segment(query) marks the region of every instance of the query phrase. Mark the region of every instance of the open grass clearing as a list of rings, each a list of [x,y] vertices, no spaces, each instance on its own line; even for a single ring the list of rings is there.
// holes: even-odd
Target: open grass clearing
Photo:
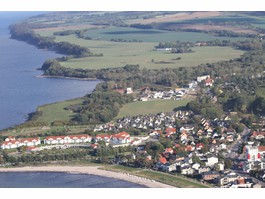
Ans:
[[[59,102],[41,106],[37,108],[37,110],[42,112],[42,115],[36,120],[39,122],[45,122],[50,124],[51,123],[55,121],[68,121],[75,115],[72,111],[68,110],[65,110],[66,107],[70,105],[79,104],[83,101],[82,98],[79,98],[75,99]]]
[[[128,116],[130,116],[145,115],[158,113],[163,112],[168,112],[172,111],[176,108],[183,106],[186,106],[187,103],[192,100],[186,99],[184,100],[160,100],[144,101],[139,101],[133,102],[126,104],[121,108],[119,113],[117,117],[115,118],[120,118]]]

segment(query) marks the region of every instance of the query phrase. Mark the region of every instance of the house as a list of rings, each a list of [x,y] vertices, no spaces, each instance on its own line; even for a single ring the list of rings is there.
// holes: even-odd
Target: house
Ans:
[[[181,168],[181,174],[186,175],[192,175],[194,173],[194,169],[193,168],[192,169],[190,165],[186,165],[182,167]]]
[[[215,165],[217,162],[218,164],[218,158],[214,156],[211,156],[207,158],[206,166],[210,166],[211,167]]]
[[[156,51],[172,51],[172,48],[155,48]]]
[[[265,139],[265,132],[261,132],[253,131],[251,137],[252,138],[259,140],[263,139],[264,137]]]
[[[173,154],[173,152],[174,152],[172,148],[166,148],[164,152],[165,153]]]
[[[218,172],[210,171],[203,173],[202,176],[203,180],[207,181],[211,181],[218,178],[220,175]]]
[[[232,135],[230,135],[226,137],[226,141],[229,142],[233,142],[234,140],[234,136]]]
[[[211,170],[210,167],[200,167],[198,170],[199,174],[202,174],[210,171]]]
[[[168,163],[167,162],[166,158],[162,157],[160,157],[159,160],[160,163],[164,164]]]
[[[96,134],[95,140],[96,142],[101,141],[105,141],[103,142],[109,143],[110,141],[111,135],[107,134],[98,134],[97,136]]]
[[[204,144],[202,143],[197,143],[196,146],[196,150],[200,150],[204,148]]]
[[[200,166],[200,164],[198,163],[194,163],[192,166],[193,169],[198,170],[199,170]]]
[[[21,146],[36,146],[41,144],[41,142],[39,138],[21,138],[17,139],[13,137],[10,137],[6,138],[4,142],[1,144],[1,148],[4,149],[10,149],[17,148]]]
[[[132,94],[133,93],[132,88],[128,87],[127,89],[126,87],[126,94]]]
[[[44,139],[44,144],[49,144],[47,145],[54,144],[75,144],[82,143],[91,142],[92,138],[90,135],[84,134],[80,134],[78,135],[72,135],[56,136],[49,136]]]
[[[205,86],[210,86],[211,88],[212,84],[213,86],[214,80],[210,78],[208,78],[204,80],[203,79]]]
[[[206,78],[210,78],[210,75],[204,75],[206,76],[201,76],[197,77],[197,82],[200,82],[198,83],[203,82],[201,81],[208,79]]]
[[[175,128],[170,127],[166,128],[165,132],[166,134],[170,134],[171,135],[176,133],[176,128]]]
[[[249,162],[251,162],[260,161],[261,157],[261,154],[264,154],[265,150],[265,146],[258,146],[260,147],[254,146],[250,146],[248,145],[244,147],[244,150],[246,154],[247,160]]]
[[[236,133],[236,131],[235,130],[230,128],[231,129],[227,129],[226,131],[228,136],[229,135],[235,135]]]
[[[194,128],[193,126],[184,126],[180,128],[180,132],[185,131],[191,133],[193,132]]]
[[[130,136],[131,135],[126,132],[120,132],[120,133],[112,135],[110,139],[110,144],[114,145],[121,144],[126,144],[130,142],[131,141]]]
[[[253,185],[252,180],[253,179],[249,179],[249,180],[246,178],[242,177],[238,177],[230,187],[231,188],[252,188]]]
[[[239,177],[236,173],[232,172],[229,173],[224,175],[225,176],[220,176],[218,180],[219,181],[219,185],[223,186],[233,182]]]

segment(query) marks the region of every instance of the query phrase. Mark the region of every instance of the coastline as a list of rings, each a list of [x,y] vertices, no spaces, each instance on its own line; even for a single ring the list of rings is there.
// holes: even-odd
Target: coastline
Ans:
[[[121,172],[116,172],[99,169],[102,167],[98,166],[42,166],[38,167],[36,166],[30,167],[32,166],[25,166],[27,167],[6,168],[0,168],[0,172],[60,172],[73,173],[87,174],[113,178],[130,182],[146,186],[149,188],[177,188],[172,186],[158,182],[153,180],[140,177]]]
[[[42,75],[38,75],[33,77],[40,78],[55,78],[66,79],[70,79],[84,81],[99,81],[97,80],[101,81],[99,79],[93,78],[81,78],[71,77],[57,76],[48,76]]]

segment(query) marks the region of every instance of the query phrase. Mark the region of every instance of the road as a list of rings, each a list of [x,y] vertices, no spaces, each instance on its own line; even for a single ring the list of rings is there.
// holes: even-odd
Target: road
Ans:
[[[243,143],[247,141],[250,135],[251,131],[250,129],[246,128],[245,128],[241,134],[240,133],[241,139],[237,140],[236,140],[227,148],[231,151],[230,152],[227,156],[227,158],[235,159],[236,158],[239,156],[238,152],[239,148]]]

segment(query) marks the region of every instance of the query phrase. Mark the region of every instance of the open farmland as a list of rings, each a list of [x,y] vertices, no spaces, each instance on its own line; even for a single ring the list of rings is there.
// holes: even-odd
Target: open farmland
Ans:
[[[157,16],[152,18],[144,19],[143,18],[132,20],[128,20],[127,23],[130,24],[140,23],[143,24],[158,23],[174,21],[180,21],[193,19],[202,18],[208,18],[217,16],[222,15],[222,12],[216,11],[214,12],[185,12],[174,14],[170,14]]]
[[[158,44],[154,43],[130,43],[118,42],[96,41],[85,41],[84,43],[80,42],[80,46],[81,45],[86,43],[88,48],[94,53],[103,53],[104,56],[100,57],[88,57],[76,59],[71,59],[66,62],[61,62],[62,66],[73,68],[94,69],[106,68],[115,67],[122,67],[127,64],[139,64],[141,68],[156,69],[170,67],[170,68],[196,66],[203,63],[211,63],[223,60],[227,60],[232,59],[239,56],[243,54],[243,51],[233,49],[229,47],[196,47],[192,49],[196,52],[192,53],[174,54],[168,52],[154,51],[154,46]],[[179,57],[182,58],[179,60],[175,60]]]
[[[125,105],[121,108],[119,113],[117,117],[115,118],[121,118],[126,116],[130,116],[145,115],[158,113],[163,112],[170,112],[179,107],[186,106],[186,104],[191,100],[185,99],[187,100],[176,100],[178,101],[172,100],[156,100],[148,101],[144,102],[140,101],[129,103]]]

